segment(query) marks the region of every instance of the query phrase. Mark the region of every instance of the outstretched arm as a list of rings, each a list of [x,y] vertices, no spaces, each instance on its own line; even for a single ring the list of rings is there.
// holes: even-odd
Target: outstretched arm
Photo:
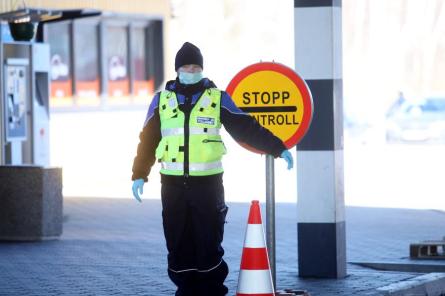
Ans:
[[[254,148],[267,154],[273,155],[275,157],[280,157],[282,153],[286,150],[284,143],[267,129],[261,126],[254,117],[244,112],[237,107],[230,96],[226,92],[222,92],[221,103],[221,121],[228,132],[237,142],[246,144]]]

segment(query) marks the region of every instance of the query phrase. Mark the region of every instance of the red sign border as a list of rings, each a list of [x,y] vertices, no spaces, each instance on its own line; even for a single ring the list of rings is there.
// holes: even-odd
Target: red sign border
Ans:
[[[305,112],[303,114],[302,121],[298,130],[284,143],[288,150],[289,149],[295,146],[304,136],[308,130],[313,117],[313,102],[312,95],[305,81],[292,69],[280,63],[268,62],[262,62],[253,64],[246,67],[236,74],[227,86],[226,91],[231,97],[234,91],[241,81],[251,74],[262,71],[275,71],[289,78],[297,87],[301,93]]]

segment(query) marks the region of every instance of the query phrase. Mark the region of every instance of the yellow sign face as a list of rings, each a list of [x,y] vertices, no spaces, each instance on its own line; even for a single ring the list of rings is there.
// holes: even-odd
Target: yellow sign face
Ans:
[[[280,73],[272,71],[263,71],[254,73],[243,79],[236,89],[232,96],[235,103],[239,108],[255,117],[260,124],[268,129],[284,142],[291,138],[303,118],[304,110],[301,93],[293,82],[287,77]]]
[[[309,126],[312,117],[313,105],[309,90],[304,82],[293,70],[280,64],[272,63],[260,63],[249,66],[236,75],[229,84],[227,91],[231,96],[237,106],[243,111],[253,116],[264,127],[268,129],[276,136],[282,140],[288,148],[294,146],[304,135]]]

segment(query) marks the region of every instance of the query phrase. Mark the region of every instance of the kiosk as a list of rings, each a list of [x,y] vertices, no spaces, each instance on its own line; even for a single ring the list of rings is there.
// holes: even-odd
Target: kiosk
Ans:
[[[49,93],[50,49],[48,44],[30,41],[14,41],[10,33],[11,24],[2,23],[0,38],[0,61],[2,65],[0,69],[0,240],[43,240],[57,238],[62,234],[63,202],[62,193],[62,168],[49,168]]]

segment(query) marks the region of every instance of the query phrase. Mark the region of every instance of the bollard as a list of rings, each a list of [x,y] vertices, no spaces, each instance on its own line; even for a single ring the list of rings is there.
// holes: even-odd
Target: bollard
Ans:
[[[17,241],[27,241],[57,239],[62,233],[63,207],[62,186],[62,168],[48,168],[36,166],[0,166],[0,240]]]

